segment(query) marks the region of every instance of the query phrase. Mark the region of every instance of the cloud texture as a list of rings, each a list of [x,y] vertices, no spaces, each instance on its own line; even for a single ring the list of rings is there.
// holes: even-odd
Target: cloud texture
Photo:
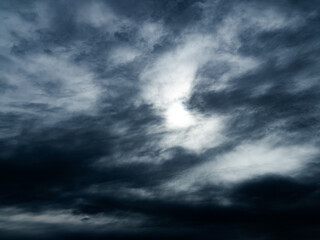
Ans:
[[[0,239],[98,239],[183,239],[262,240],[298,239],[315,240],[320,239],[320,190],[319,186],[320,158],[320,5],[319,1],[282,0],[278,1],[230,0],[157,0],[29,1],[3,0],[0,4],[0,159]]]

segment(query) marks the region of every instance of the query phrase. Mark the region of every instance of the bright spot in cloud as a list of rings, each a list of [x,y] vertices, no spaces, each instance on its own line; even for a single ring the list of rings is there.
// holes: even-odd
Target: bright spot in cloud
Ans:
[[[194,123],[195,125],[195,119],[185,108],[181,102],[175,102],[169,106],[166,112],[166,116],[167,124],[169,128],[186,128],[192,126]]]

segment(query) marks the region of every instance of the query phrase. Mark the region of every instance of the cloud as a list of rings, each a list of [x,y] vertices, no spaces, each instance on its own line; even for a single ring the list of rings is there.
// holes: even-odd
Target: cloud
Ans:
[[[134,49],[122,47],[115,49],[112,50],[109,59],[110,57],[111,62],[112,62],[117,65],[122,64],[124,64],[132,61],[137,57],[140,55],[138,51]]]
[[[0,1],[1,35],[0,50],[0,238],[7,239],[209,239],[235,240],[318,239],[319,231],[316,226],[319,213],[319,104],[319,4],[315,1],[294,1],[288,0],[259,2],[254,0],[228,1],[213,0],[139,1],[118,0],[70,1],[12,1]]]
[[[195,185],[199,185],[207,183],[239,183],[246,180],[269,174],[275,174],[289,176],[293,177],[299,175],[299,170],[303,170],[303,167],[309,162],[313,161],[314,157],[318,155],[318,149],[314,146],[281,146],[278,139],[265,139],[258,142],[244,144],[237,146],[234,150],[224,154],[216,156],[216,158],[198,165],[193,169],[191,169],[176,180],[176,182],[172,181],[168,183],[178,190],[185,190]],[[277,146],[272,143],[277,141]]]

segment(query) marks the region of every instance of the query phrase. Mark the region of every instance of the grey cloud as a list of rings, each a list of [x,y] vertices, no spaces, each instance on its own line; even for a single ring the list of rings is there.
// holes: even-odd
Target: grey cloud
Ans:
[[[319,101],[319,3],[315,1],[203,1],[186,0],[168,1],[0,1],[1,28],[0,60],[0,239],[213,239],[265,240],[290,239],[318,239],[319,195]],[[172,126],[168,122],[168,118],[177,121]]]

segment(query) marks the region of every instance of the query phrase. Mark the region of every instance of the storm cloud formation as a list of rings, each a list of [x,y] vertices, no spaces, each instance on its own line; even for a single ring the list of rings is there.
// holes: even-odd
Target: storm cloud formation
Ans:
[[[295,239],[316,240],[320,239],[320,147],[320,2],[297,0],[258,1],[250,0],[183,0],[31,1],[1,0],[0,5],[0,203],[0,239],[182,239],[261,240]]]

